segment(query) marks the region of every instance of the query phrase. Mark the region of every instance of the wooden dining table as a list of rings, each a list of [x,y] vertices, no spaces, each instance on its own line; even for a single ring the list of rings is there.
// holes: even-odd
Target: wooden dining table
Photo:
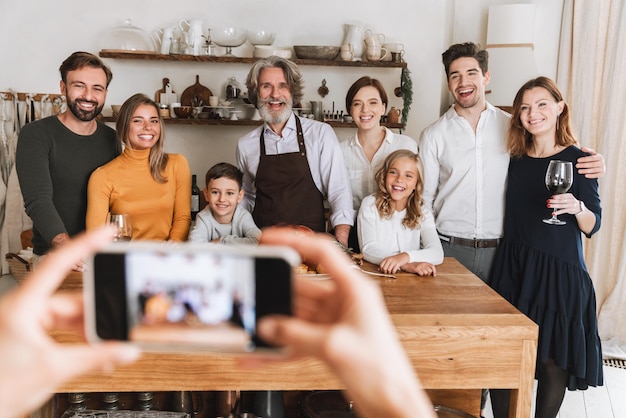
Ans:
[[[510,417],[530,418],[531,410],[538,329],[534,323],[453,258],[445,258],[443,264],[437,266],[437,275],[422,277],[413,274],[399,273],[395,279],[366,275],[380,285],[388,309],[400,339],[420,379],[434,403],[463,410],[475,416],[479,415],[480,390],[484,388],[512,388]],[[309,358],[273,363],[260,369],[245,369],[237,366],[237,356],[211,353],[160,353],[146,352],[136,363],[119,367],[111,373],[94,372],[68,382],[59,388],[59,392],[94,392],[272,390],[296,391],[305,390],[337,390],[345,388],[329,368],[318,360]],[[57,340],[68,343],[77,342],[77,336],[52,332]],[[365,263],[361,269],[373,272],[377,272],[377,266]]]

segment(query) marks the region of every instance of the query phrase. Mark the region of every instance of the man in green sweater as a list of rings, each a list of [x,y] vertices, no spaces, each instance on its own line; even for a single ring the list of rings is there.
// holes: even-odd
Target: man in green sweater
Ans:
[[[34,262],[52,248],[63,244],[76,234],[84,230],[87,200],[87,182],[93,170],[109,161],[119,154],[115,131],[96,119],[103,109],[108,87],[112,78],[111,70],[96,56],[85,52],[75,52],[64,61],[59,69],[61,76],[60,89],[67,101],[67,109],[61,114],[45,118],[25,125],[19,135],[16,156],[16,167],[26,211],[33,221]],[[76,264],[75,270],[82,271],[82,265]]]

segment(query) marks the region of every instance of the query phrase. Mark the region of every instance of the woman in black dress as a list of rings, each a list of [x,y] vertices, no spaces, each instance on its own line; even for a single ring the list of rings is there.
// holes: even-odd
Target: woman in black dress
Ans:
[[[597,326],[595,292],[583,258],[581,231],[589,238],[600,228],[601,210],[597,180],[588,179],[574,171],[574,181],[568,193],[553,195],[545,188],[544,177],[550,160],[571,161],[575,167],[577,158],[586,154],[576,146],[577,142],[572,134],[569,109],[555,83],[546,77],[539,77],[524,84],[515,97],[507,144],[511,159],[509,166],[503,241],[499,245],[489,281],[490,286],[539,325],[536,376],[538,383],[535,418],[556,417],[562,403],[566,387],[570,390],[582,390],[603,384],[601,346]],[[493,390],[491,394],[495,418],[508,417],[508,390]],[[541,221],[550,215],[551,208],[566,225],[551,225]]]

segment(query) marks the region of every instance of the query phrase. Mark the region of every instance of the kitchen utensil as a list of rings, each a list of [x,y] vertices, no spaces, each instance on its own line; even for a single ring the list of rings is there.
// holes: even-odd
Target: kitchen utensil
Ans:
[[[333,60],[337,57],[339,53],[340,47],[334,46],[326,46],[304,45],[297,45],[293,47],[297,57],[301,59],[331,60]]]
[[[181,95],[180,101],[183,106],[200,106],[209,104],[209,99],[212,94],[211,90],[204,86],[199,83],[199,75],[196,75],[196,83],[191,86],[186,88]]]
[[[224,28],[213,29],[213,40],[217,46],[226,47],[226,52],[224,56],[234,56],[232,53],[232,48],[241,46],[246,42],[247,38],[247,30],[245,29],[230,27],[224,27]]]
[[[391,278],[395,279],[398,277],[397,276],[390,274],[374,272],[369,271],[365,270],[359,266],[357,265],[353,265],[352,267],[357,269],[366,274],[374,276]]]
[[[165,104],[169,105],[169,104],[177,101],[177,97],[174,91],[172,90],[171,85],[169,78],[162,78],[162,88],[155,92],[155,101],[158,103]]]

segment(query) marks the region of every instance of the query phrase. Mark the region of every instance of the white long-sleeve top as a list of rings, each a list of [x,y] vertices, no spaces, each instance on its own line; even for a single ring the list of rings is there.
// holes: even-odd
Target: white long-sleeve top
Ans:
[[[400,149],[407,149],[413,152],[417,153],[417,142],[412,138],[405,135],[395,133],[385,127],[385,137],[379,148],[374,155],[370,163],[358,139],[357,133],[351,138],[339,142],[341,146],[350,179],[353,197],[353,207],[357,213],[362,202],[363,198],[373,193],[377,190],[377,185],[375,179],[376,172],[382,164],[387,156],[393,152]]]
[[[419,151],[424,167],[424,203],[434,214],[438,231],[445,235],[473,239],[486,239],[501,238],[503,234],[504,200],[509,160],[509,156],[506,149],[506,135],[510,118],[509,114],[487,103],[487,107],[481,114],[475,134],[468,120],[457,114],[453,106],[435,122],[423,131],[419,143]]]
[[[423,216],[418,227],[414,229],[407,228],[401,224],[406,215],[406,210],[395,212],[390,219],[381,218],[375,204],[375,195],[370,195],[363,199],[357,219],[357,228],[359,244],[365,260],[374,264],[379,264],[384,258],[404,252],[408,253],[411,262],[428,262],[434,265],[442,264],[444,255],[440,240],[438,236],[432,214],[426,207],[422,207]]]

